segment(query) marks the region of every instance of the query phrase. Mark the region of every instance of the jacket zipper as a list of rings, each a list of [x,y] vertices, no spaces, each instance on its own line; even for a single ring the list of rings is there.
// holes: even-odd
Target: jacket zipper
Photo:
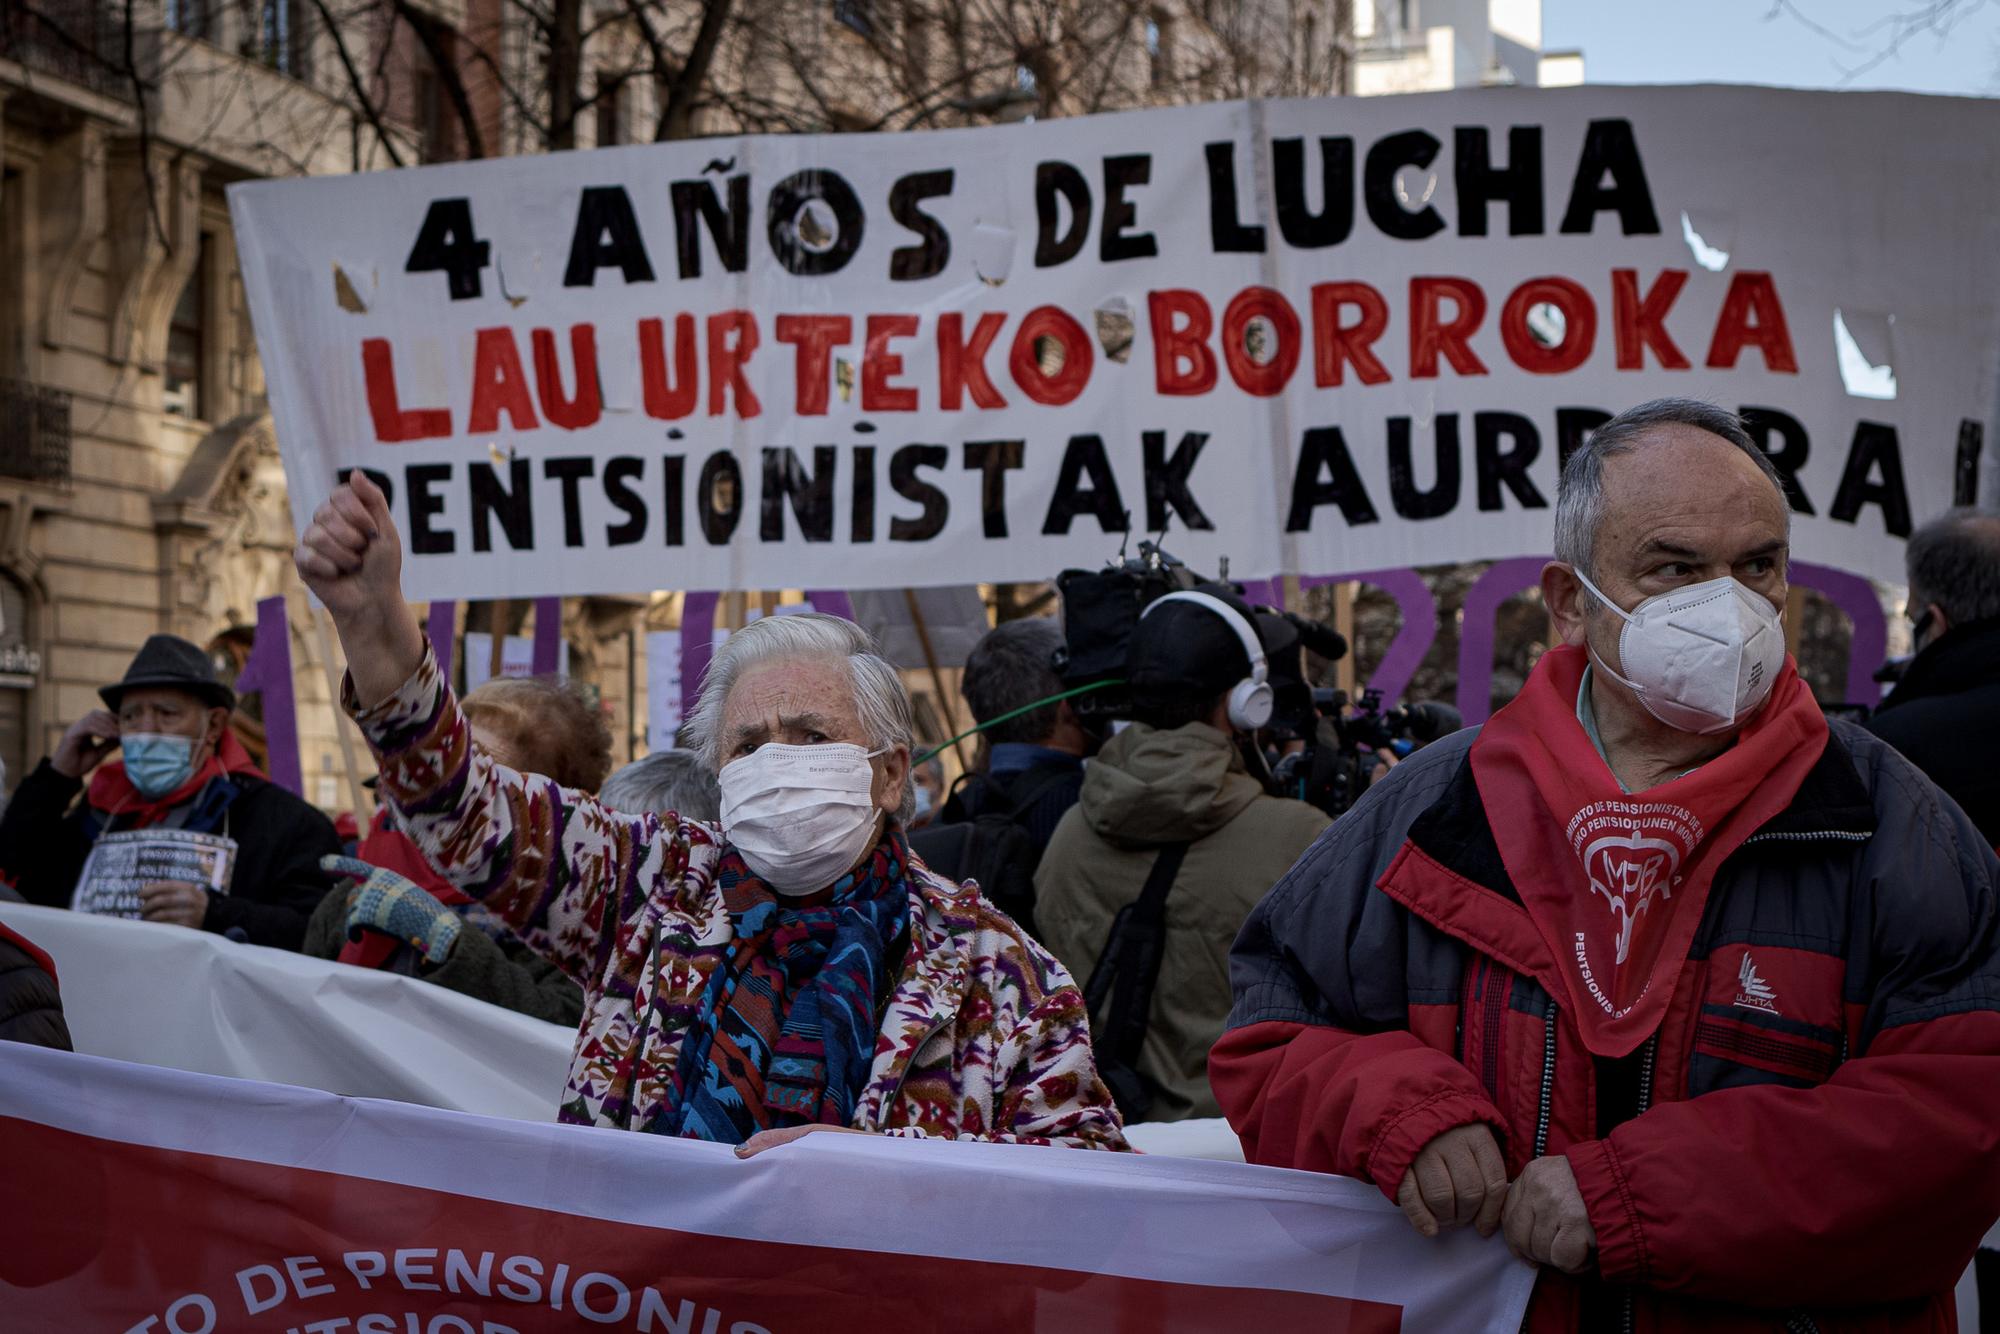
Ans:
[[[1544,1026],[1543,1061],[1539,1093],[1538,1110],[1532,1158],[1545,1157],[1550,1126],[1557,1042],[1556,1031],[1556,1002],[1551,994],[1544,1008]]]
[[[1547,997],[1543,1010],[1544,1030],[1542,1069],[1539,1088],[1537,1117],[1531,1159],[1545,1157],[1552,1113],[1552,1100],[1557,1042],[1556,1035],[1556,1004],[1552,994]],[[1530,1316],[1524,1313],[1521,1329],[1522,1334],[1527,1334]]]
[[[1643,1114],[1649,1107],[1652,1097],[1654,1073],[1659,1037],[1657,1030],[1647,1041],[1642,1052],[1639,1083],[1635,1115]],[[1622,1334],[1634,1334],[1636,1295],[1628,1288],[1623,1301]]]
[[[910,1056],[889,1095],[882,1103],[880,1117],[885,1124],[911,1073],[923,1048],[952,1022],[952,1017],[947,1017],[934,1024],[911,1050]]]
[[[1855,842],[1868,842],[1874,834],[1852,831],[1822,830],[1818,831],[1784,832],[1765,832],[1754,834],[1744,840],[1744,845],[1760,842],[1781,841],[1808,841],[1825,840]]]

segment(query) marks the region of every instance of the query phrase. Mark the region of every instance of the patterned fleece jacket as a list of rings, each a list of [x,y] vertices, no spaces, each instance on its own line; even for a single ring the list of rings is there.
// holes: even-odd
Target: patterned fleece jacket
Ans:
[[[650,1130],[664,1109],[685,1027],[695,1017],[705,981],[724,959],[733,931],[712,875],[724,847],[721,829],[701,822],[617,813],[544,777],[515,773],[474,750],[466,724],[430,653],[397,694],[363,711],[347,684],[345,700],[379,759],[382,791],[401,827],[443,876],[494,911],[531,948],[581,984],[586,1000],[559,1119],[565,1122]],[[1125,1150],[1120,1119],[1095,1069],[1082,995],[1060,964],[968,885],[954,885],[912,859],[910,942],[901,975],[883,1012],[875,1057],[851,1124],[862,1131]]]

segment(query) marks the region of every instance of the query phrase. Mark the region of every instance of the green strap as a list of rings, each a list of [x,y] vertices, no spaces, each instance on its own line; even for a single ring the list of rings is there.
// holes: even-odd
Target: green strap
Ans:
[[[959,741],[1041,707],[1087,693],[1112,686],[1126,684],[1122,679],[1112,679],[1089,684],[1039,699],[979,724],[947,740],[913,760],[913,766],[925,763]]]

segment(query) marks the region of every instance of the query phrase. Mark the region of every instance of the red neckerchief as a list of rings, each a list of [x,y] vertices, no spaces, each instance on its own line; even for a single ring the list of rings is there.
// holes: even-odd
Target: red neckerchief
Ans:
[[[122,759],[101,764],[91,779],[87,795],[90,806],[108,816],[131,820],[128,829],[143,829],[160,822],[173,808],[194,798],[214,778],[232,774],[247,774],[263,780],[264,776],[234,733],[225,729],[218,750],[184,784],[159,798],[145,798],[127,776]]]
[[[1751,834],[1786,807],[1823,751],[1829,729],[1789,656],[1767,702],[1738,733],[1735,744],[1691,773],[1627,796],[1576,718],[1576,701],[1588,657],[1581,648],[1561,647],[1543,655],[1521,693],[1486,724],[1470,751],[1474,778],[1506,869],[1568,987],[1571,1012],[1591,1053],[1607,1058],[1628,1055],[1656,1029],[1667,1010],[1719,865]]]
[[[360,843],[355,854],[358,859],[404,876],[448,906],[458,907],[475,901],[440,876],[410,839],[390,824],[386,806],[378,809],[367,838]],[[405,943],[385,933],[369,930],[360,941],[346,941],[337,956],[337,961],[369,968],[381,968]]]

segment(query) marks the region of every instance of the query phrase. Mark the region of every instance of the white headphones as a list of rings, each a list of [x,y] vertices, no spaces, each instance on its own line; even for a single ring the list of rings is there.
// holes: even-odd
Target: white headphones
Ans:
[[[1256,730],[1268,724],[1273,708],[1273,695],[1267,680],[1267,658],[1254,628],[1244,616],[1227,603],[1212,595],[1197,591],[1174,591],[1157,598],[1142,611],[1141,618],[1165,603],[1178,601],[1198,605],[1217,615],[1234,630],[1241,642],[1251,667],[1250,676],[1232,687],[1228,699],[1228,718],[1234,726],[1247,730]]]

